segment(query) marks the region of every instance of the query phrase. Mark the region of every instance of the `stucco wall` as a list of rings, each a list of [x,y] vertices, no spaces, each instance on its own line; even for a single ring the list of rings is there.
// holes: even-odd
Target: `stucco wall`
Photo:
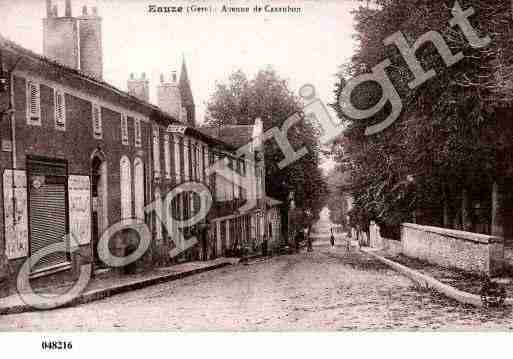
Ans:
[[[397,240],[393,240],[381,237],[380,228],[374,221],[371,221],[369,229],[370,235],[370,247],[381,250],[385,252],[390,255],[396,255],[402,253],[402,242]]]
[[[401,239],[403,253],[407,256],[427,261],[431,263],[447,267],[453,267],[481,274],[494,275],[502,268],[504,256],[503,238],[474,233],[428,226],[424,226],[407,223],[403,223],[401,230]]]

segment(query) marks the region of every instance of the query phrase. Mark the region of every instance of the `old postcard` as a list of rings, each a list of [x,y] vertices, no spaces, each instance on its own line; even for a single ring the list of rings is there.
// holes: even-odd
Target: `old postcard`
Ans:
[[[0,330],[5,333],[22,332],[223,332],[506,331],[513,329],[513,43],[513,2],[509,0],[185,1],[155,0],[0,0]],[[73,340],[57,335],[39,339],[39,351],[73,351]]]

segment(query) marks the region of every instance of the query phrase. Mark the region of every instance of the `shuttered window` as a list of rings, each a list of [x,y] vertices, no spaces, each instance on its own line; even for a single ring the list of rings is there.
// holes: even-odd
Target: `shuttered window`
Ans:
[[[121,117],[121,131],[122,143],[123,145],[127,145],[129,144],[128,127],[128,123],[127,116],[124,114],[122,114]]]
[[[162,201],[161,193],[158,187],[157,189],[156,187],[154,195],[155,203],[155,223],[156,239],[158,240],[162,240],[163,236],[163,228],[162,223],[163,219],[162,212],[163,214]]]
[[[137,157],[134,161],[134,184],[135,216],[137,219],[144,220],[144,165],[141,159]]]
[[[131,173],[131,163],[127,156],[123,156],[120,161],[120,180],[121,212],[121,219],[125,219],[132,218],[132,193],[131,188],[132,184]]]
[[[93,104],[92,112],[93,128],[93,132],[94,138],[98,139],[102,139],[102,126],[101,109],[99,105],[95,104]]]
[[[166,179],[170,179],[171,177],[171,163],[170,150],[169,145],[170,147],[169,139],[169,135],[165,133],[164,138],[164,153],[165,171],[165,175]]]
[[[34,81],[28,80],[27,83],[27,125],[34,125],[41,126],[41,120],[40,97],[40,84]]]
[[[154,174],[155,178],[160,178],[160,158],[159,137],[159,130],[158,126],[154,126],[153,129],[153,148],[154,168]]]
[[[190,163],[189,148],[189,143],[188,139],[183,138],[183,167],[184,179],[185,181],[189,181],[190,177],[189,167]]]
[[[54,111],[55,123],[55,128],[58,130],[66,130],[66,119],[65,100],[65,96],[63,91],[59,89],[54,89],[54,105],[55,113]]]
[[[141,147],[142,143],[141,124],[140,119],[136,118],[135,120],[134,118],[134,134],[135,140],[134,138],[135,143],[135,147]]]
[[[181,182],[181,150],[182,146],[180,137],[173,135],[174,145],[174,166],[175,170],[176,182],[179,183]]]

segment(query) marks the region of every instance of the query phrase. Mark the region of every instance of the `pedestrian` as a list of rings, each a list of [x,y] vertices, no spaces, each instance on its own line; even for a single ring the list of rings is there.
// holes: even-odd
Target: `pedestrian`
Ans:
[[[331,228],[331,234],[330,238],[331,246],[334,247],[335,243],[335,238],[333,232],[333,228]]]
[[[263,257],[267,257],[268,255],[268,240],[266,235],[264,235],[264,238],[262,244],[262,255]]]

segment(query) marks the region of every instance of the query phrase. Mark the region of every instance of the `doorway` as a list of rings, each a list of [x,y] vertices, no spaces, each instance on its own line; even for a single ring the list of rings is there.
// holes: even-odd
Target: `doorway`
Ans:
[[[92,229],[91,233],[92,245],[92,258],[94,259],[93,268],[106,268],[106,266],[100,259],[98,253],[98,243],[103,233],[107,228],[108,224],[107,199],[107,163],[104,156],[99,151],[93,155],[91,162],[91,180],[92,202]]]

